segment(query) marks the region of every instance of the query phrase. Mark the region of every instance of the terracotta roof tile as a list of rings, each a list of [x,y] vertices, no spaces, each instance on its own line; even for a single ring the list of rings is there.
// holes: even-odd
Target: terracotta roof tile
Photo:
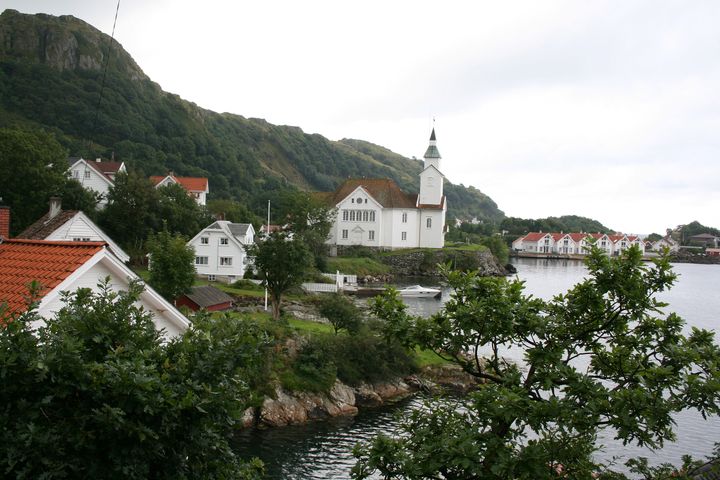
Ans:
[[[105,242],[67,242],[12,239],[3,241],[0,245],[0,303],[6,303],[10,313],[23,311],[27,305],[26,299],[29,294],[29,284],[33,281],[39,282],[41,286],[40,297],[45,295],[96,254],[104,248]]]
[[[28,239],[43,240],[57,229],[75,216],[79,212],[76,210],[64,210],[59,212],[56,216],[48,220],[49,212],[44,215],[37,221],[28,227],[15,238]]]
[[[208,179],[204,177],[182,177],[170,176],[175,182],[179,184],[188,191],[195,192],[204,191],[208,190]],[[168,176],[151,176],[150,179],[154,185],[160,184],[159,183]]]

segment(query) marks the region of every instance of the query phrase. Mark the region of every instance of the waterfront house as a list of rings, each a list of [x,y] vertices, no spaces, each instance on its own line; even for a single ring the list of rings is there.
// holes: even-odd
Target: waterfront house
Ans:
[[[212,281],[220,280],[231,283],[243,277],[246,269],[250,262],[245,251],[245,247],[254,244],[255,231],[251,224],[234,223],[222,220],[218,220],[205,228],[187,243],[195,249],[195,267],[197,275]]]
[[[436,145],[436,138],[434,128],[424,158],[424,168],[419,177],[419,193],[405,193],[392,179],[349,179],[344,182],[333,192],[319,194],[327,203],[336,209],[337,214],[327,243],[337,246],[349,246],[356,245],[389,249],[422,247],[431,248],[440,248],[444,246],[445,225],[447,202],[443,192],[444,177],[440,169],[441,157]]]
[[[107,205],[107,198],[110,187],[114,185],[115,176],[119,173],[126,173],[126,169],[124,162],[106,161],[98,158],[94,161],[76,157],[72,157],[68,159],[69,167],[67,173],[69,178],[75,179],[86,189],[90,190],[102,195],[98,204],[101,208]]]
[[[708,247],[717,248],[720,244],[720,237],[708,233],[704,233],[689,237],[687,241],[689,246],[690,245]]]
[[[87,288],[99,292],[100,286],[107,278],[109,288],[114,291],[127,290],[131,281],[140,281],[139,277],[113,254],[108,249],[105,242],[76,242],[20,239],[4,239],[0,245],[0,298],[5,305],[4,318],[27,310],[31,283],[35,282],[40,288],[36,291],[37,311],[42,319],[34,323],[32,327],[38,327],[63,307],[61,292],[73,292],[80,288]],[[146,285],[138,301],[139,305],[152,314],[155,325],[168,339],[179,335],[189,327],[189,321],[178,310],[150,287]]]
[[[666,248],[673,252],[677,252],[680,246],[678,242],[674,240],[671,236],[667,236],[656,241],[652,243],[652,251],[660,251]]]
[[[51,197],[48,212],[18,235],[17,238],[36,240],[75,241],[76,242],[103,242],[107,244],[109,249],[121,262],[125,263],[129,261],[129,255],[104,232],[89,218],[82,211],[72,210],[62,210],[60,197]]]
[[[559,232],[532,232],[520,237],[512,242],[512,251],[542,255],[585,255],[591,246],[595,245],[609,255],[618,255],[632,246],[637,246],[644,254],[645,248],[644,242],[636,235],[592,233],[576,232],[569,233]]]
[[[165,176],[151,176],[150,180],[156,188],[173,184],[177,184],[184,188],[192,198],[194,198],[199,205],[206,205],[207,196],[209,192],[209,183],[207,178],[203,177],[177,177],[171,172]]]

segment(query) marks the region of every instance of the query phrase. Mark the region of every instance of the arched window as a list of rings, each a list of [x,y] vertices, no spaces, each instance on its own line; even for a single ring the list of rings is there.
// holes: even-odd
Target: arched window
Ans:
[[[429,216],[426,220],[426,227],[428,228],[432,228],[432,218],[430,217]]]

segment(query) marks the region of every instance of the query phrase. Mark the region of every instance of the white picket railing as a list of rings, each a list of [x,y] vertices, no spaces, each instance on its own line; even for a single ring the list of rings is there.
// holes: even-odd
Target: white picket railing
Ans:
[[[301,286],[305,291],[319,293],[319,292],[326,293],[333,293],[338,291],[338,284],[320,283],[303,283]]]

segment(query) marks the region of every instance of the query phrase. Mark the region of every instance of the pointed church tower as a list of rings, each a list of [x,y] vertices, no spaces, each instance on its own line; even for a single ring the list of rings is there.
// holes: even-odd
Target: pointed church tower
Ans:
[[[438,205],[442,204],[444,177],[440,170],[440,162],[441,156],[436,145],[436,137],[434,127],[430,137],[429,145],[424,155],[424,169],[420,175],[420,193],[418,199],[418,204],[425,205]]]
[[[441,156],[437,148],[436,143],[437,145],[435,131],[433,126],[432,132],[430,138],[429,145],[424,155],[424,167],[426,168],[431,165],[440,171],[440,162]]]

